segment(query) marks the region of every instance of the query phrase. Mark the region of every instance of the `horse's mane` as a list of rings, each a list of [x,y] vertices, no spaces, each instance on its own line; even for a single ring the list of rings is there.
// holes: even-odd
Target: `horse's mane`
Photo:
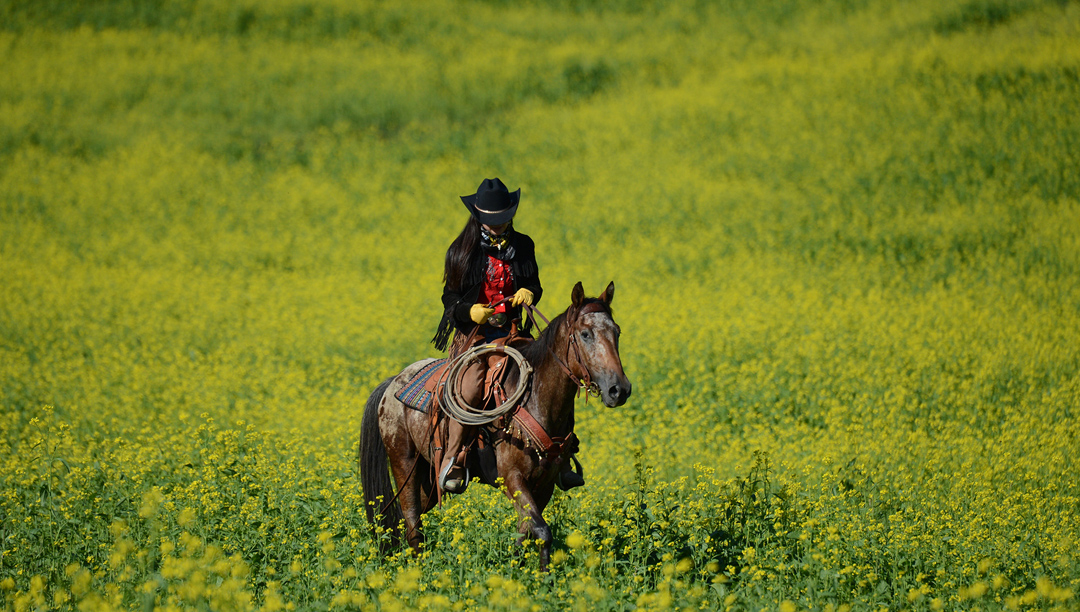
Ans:
[[[542,366],[553,355],[557,331],[564,323],[573,305],[565,311],[551,320],[549,324],[539,335],[536,340],[520,348],[520,352],[534,368]],[[594,303],[602,304],[606,313],[611,317],[612,313],[611,307],[598,298],[587,298],[582,301],[581,308]]]

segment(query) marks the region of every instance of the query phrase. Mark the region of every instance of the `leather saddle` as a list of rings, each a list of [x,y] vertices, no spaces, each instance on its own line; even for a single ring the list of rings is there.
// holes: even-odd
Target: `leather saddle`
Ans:
[[[417,372],[395,395],[397,399],[409,407],[424,413],[430,413],[432,408],[441,396],[446,383],[447,371],[453,359],[441,359],[430,363]],[[508,364],[512,363],[507,355],[499,353],[486,353],[479,358],[486,361],[486,372],[483,382],[483,407],[495,406],[505,401],[506,395],[502,385],[508,374]],[[534,341],[526,336],[512,334],[488,343],[498,346],[510,346],[514,348],[520,348]]]
[[[479,358],[486,361],[486,372],[483,383],[483,401],[485,407],[497,405],[506,399],[502,384],[508,373],[508,364],[513,363],[505,353],[488,353]],[[434,370],[424,383],[423,390],[432,395],[430,399],[441,397],[446,381],[447,370],[452,360],[447,360]],[[512,335],[496,339],[486,344],[498,346],[509,346],[513,348],[520,348],[534,341],[530,338]]]

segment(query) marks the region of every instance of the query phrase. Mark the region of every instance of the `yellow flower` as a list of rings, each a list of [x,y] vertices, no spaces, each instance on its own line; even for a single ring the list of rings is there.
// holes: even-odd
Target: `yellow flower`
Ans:
[[[185,507],[179,514],[177,518],[177,524],[182,528],[186,528],[195,520],[196,516],[195,510]]]
[[[576,531],[567,536],[566,541],[567,546],[573,549],[577,549],[581,548],[585,545],[586,541],[585,537],[579,532]]]
[[[964,588],[960,589],[960,595],[962,599],[977,599],[982,597],[988,591],[988,586],[985,582],[979,581],[974,583],[965,589]]]

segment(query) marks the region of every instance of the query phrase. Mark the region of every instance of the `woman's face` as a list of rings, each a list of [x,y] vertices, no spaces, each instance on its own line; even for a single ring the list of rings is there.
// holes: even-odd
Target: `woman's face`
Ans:
[[[488,230],[491,234],[496,236],[500,235],[506,231],[510,224],[510,221],[502,224],[491,226],[492,225],[483,224],[483,227]]]

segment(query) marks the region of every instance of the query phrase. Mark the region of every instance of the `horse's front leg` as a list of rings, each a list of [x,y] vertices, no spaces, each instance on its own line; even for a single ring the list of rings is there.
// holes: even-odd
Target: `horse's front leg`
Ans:
[[[523,534],[518,543],[523,543],[531,536],[540,543],[540,571],[547,571],[550,558],[551,546],[553,540],[551,530],[542,515],[543,511],[551,497],[554,486],[553,482],[542,484],[534,490],[530,489],[524,477],[518,472],[505,477],[506,488],[505,492],[513,503],[521,520],[519,528],[519,532]]]

